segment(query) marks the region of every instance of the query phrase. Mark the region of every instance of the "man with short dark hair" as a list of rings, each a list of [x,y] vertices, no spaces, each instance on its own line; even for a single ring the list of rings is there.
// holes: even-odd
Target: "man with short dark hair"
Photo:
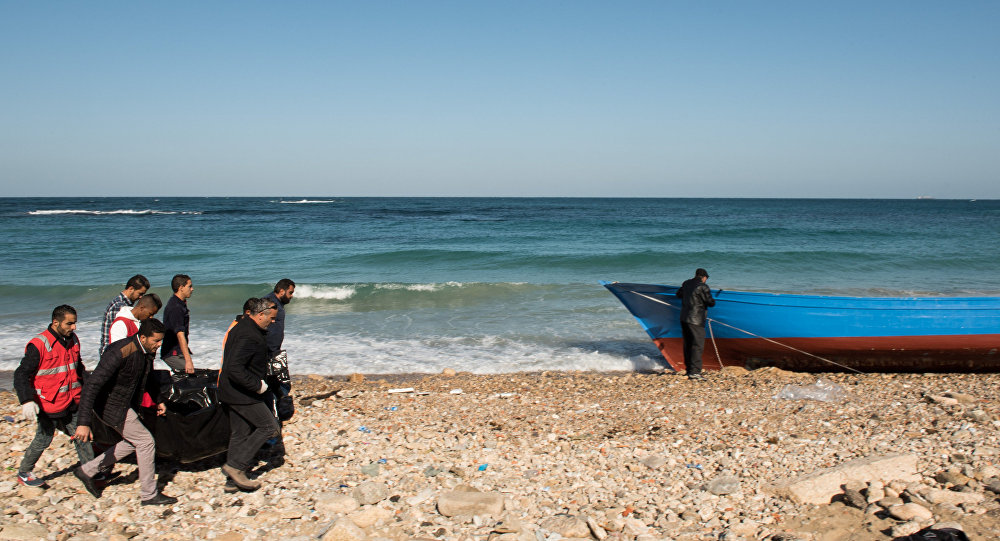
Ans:
[[[164,311],[164,324],[166,328],[166,332],[161,352],[161,358],[174,372],[194,373],[194,367],[189,346],[189,334],[190,314],[187,305],[187,301],[193,293],[193,284],[190,276],[179,274],[172,277],[171,286],[174,293],[167,302]]]
[[[267,328],[266,338],[270,359],[270,368],[267,379],[269,389],[272,396],[271,401],[272,410],[279,421],[288,420],[291,416],[291,411],[288,405],[291,385],[286,351],[282,349],[284,333],[285,310],[284,306],[291,302],[295,289],[295,284],[291,279],[283,278],[276,283],[272,292],[263,298],[273,302],[277,308],[277,313],[273,323]]]
[[[92,441],[91,428],[95,415],[121,435],[122,440],[106,450],[102,455],[83,464],[74,470],[74,475],[82,482],[89,493],[98,499],[101,495],[94,478],[100,470],[112,467],[114,463],[135,452],[139,472],[141,505],[169,505],[177,502],[176,498],[164,495],[157,490],[155,471],[155,440],[136,414],[144,390],[151,393],[155,401],[159,390],[145,387],[152,368],[157,348],[161,345],[165,331],[163,324],[155,318],[147,318],[140,326],[137,334],[110,344],[84,386],[81,399],[81,412],[75,438],[81,441]],[[157,405],[157,415],[165,415],[165,405],[161,403]]]
[[[143,296],[137,301],[133,307],[123,307],[114,321],[109,330],[108,342],[111,343],[133,335],[138,332],[138,328],[142,321],[154,317],[162,306],[162,303],[158,295],[151,293]]]
[[[261,486],[259,481],[249,479],[246,474],[254,457],[265,441],[278,434],[280,429],[276,418],[265,403],[267,388],[265,380],[269,358],[265,335],[277,312],[276,305],[269,299],[253,299],[249,304],[249,315],[239,320],[230,332],[224,348],[223,362],[218,387],[218,396],[228,413],[231,432],[226,462],[222,467],[223,474],[242,490],[256,490]]]
[[[101,334],[99,356],[101,355],[109,342],[107,339],[110,327],[123,307],[127,306],[132,307],[136,300],[146,293],[150,286],[148,279],[141,274],[137,274],[128,280],[123,291],[109,303],[105,311],[101,329]]]
[[[14,374],[14,385],[25,420],[36,422],[36,435],[26,451],[18,470],[18,482],[27,486],[41,486],[45,483],[31,471],[44,451],[50,445],[56,428],[71,438],[77,428],[82,381],[86,378],[86,369],[80,357],[80,344],[75,332],[77,317],[76,309],[68,305],[60,305],[53,310],[50,326],[26,345],[24,356]],[[93,452],[91,444],[73,440],[81,464],[93,459]]]
[[[680,322],[682,327],[684,359],[688,378],[692,380],[703,380],[702,371],[702,356],[705,338],[705,325],[707,317],[707,308],[715,305],[715,299],[711,296],[711,292],[707,284],[708,274],[705,269],[698,268],[693,278],[685,281],[675,295],[683,300],[680,315]]]

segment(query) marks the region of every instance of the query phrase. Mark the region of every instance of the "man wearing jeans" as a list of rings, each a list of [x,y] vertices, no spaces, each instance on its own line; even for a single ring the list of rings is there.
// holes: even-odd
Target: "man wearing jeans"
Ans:
[[[80,343],[75,333],[77,318],[76,310],[68,305],[60,305],[53,310],[50,326],[30,341],[25,348],[25,354],[14,374],[14,386],[26,421],[36,421],[36,435],[26,451],[18,471],[18,482],[27,486],[44,486],[44,481],[35,475],[32,471],[43,452],[51,444],[56,428],[71,437],[76,431],[82,383],[86,376],[86,370],[80,358]],[[94,458],[90,443],[74,440],[77,453],[82,464]]]
[[[249,479],[246,474],[257,452],[267,440],[279,433],[278,423],[267,403],[267,384],[265,380],[269,361],[269,355],[266,339],[267,329],[277,315],[277,307],[273,301],[265,299],[248,300],[249,314],[238,322],[229,333],[223,352],[223,362],[218,385],[218,396],[228,413],[231,431],[226,463],[222,467],[222,473],[240,489],[250,491],[261,487],[260,481]]]

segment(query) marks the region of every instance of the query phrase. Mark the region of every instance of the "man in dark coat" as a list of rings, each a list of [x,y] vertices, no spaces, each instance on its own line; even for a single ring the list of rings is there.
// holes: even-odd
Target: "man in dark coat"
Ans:
[[[684,359],[688,378],[694,380],[702,380],[702,356],[705,338],[705,324],[707,317],[707,308],[715,305],[715,301],[707,284],[708,274],[705,269],[697,268],[695,277],[685,281],[675,295],[682,299],[682,307],[680,313],[680,322],[682,326]]]
[[[257,452],[268,439],[278,435],[280,430],[278,423],[267,403],[267,384],[265,380],[269,361],[269,353],[266,341],[267,329],[276,316],[277,308],[273,301],[265,299],[254,299],[249,302],[249,314],[238,321],[230,331],[224,347],[223,362],[218,385],[219,398],[228,413],[231,431],[226,463],[222,467],[223,474],[242,490],[256,490],[261,486],[259,481],[249,479],[246,474]]]
[[[156,391],[145,387],[156,353],[162,342],[165,331],[164,325],[154,317],[142,321],[137,334],[112,343],[106,349],[94,371],[85,382],[81,398],[79,419],[75,436],[80,442],[93,440],[91,428],[95,416],[118,432],[123,439],[99,456],[74,470],[74,474],[95,498],[101,497],[93,477],[102,469],[108,469],[116,462],[135,452],[141,488],[141,505],[170,505],[177,502],[176,498],[164,495],[157,490],[155,471],[155,441],[141,421],[136,411],[140,406],[144,391],[149,391],[156,400]],[[158,415],[165,415],[165,404],[157,405]]]

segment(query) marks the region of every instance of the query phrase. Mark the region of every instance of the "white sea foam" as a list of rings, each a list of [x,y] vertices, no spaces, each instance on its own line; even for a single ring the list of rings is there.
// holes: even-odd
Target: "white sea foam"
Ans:
[[[314,286],[306,284],[301,284],[296,287],[295,292],[295,297],[299,299],[303,299],[307,298],[329,300],[346,300],[352,297],[356,294],[356,288],[353,286]]]
[[[460,282],[448,281],[450,282],[438,283],[416,284],[382,283],[376,284],[374,289],[391,290],[420,291],[425,291],[429,292],[434,291],[438,291],[450,287],[462,287],[464,284]]]
[[[276,202],[283,204],[314,204],[335,203],[339,201],[333,200],[315,200],[303,199],[301,200],[291,201],[285,200],[271,201]]]
[[[178,214],[199,215],[203,213],[199,211],[166,211],[147,209],[140,210],[130,209],[122,209],[106,211],[99,210],[77,209],[54,209],[50,210],[38,210],[30,211],[26,214],[43,216],[46,215],[63,215],[67,214],[72,215],[176,215]]]
[[[475,373],[502,373],[550,370],[584,370],[607,371],[655,369],[663,363],[654,348],[644,341],[625,345],[614,341],[595,347],[581,346],[566,342],[539,343],[532,339],[491,335],[481,336],[435,336],[392,339],[346,329],[342,332],[310,331],[303,333],[287,327],[284,345],[289,355],[291,371],[296,374],[342,375],[355,372],[374,373],[437,373],[446,368]],[[222,338],[227,325],[220,320],[217,324],[192,326],[191,346],[195,366],[199,368],[218,368],[222,354]],[[0,370],[9,371],[17,368],[26,344],[39,330],[22,324],[0,332]],[[77,333],[82,345],[82,357],[88,369],[93,370],[97,363],[99,323],[92,322],[78,329]],[[154,367],[165,370],[165,365],[158,359]]]

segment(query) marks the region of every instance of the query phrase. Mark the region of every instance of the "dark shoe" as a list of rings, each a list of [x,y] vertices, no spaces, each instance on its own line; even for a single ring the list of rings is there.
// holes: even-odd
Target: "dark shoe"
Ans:
[[[261,482],[247,478],[245,472],[236,469],[225,463],[221,468],[224,475],[230,479],[239,489],[246,491],[253,491],[259,489],[261,486]]]
[[[695,374],[688,375],[688,379],[691,380],[700,381],[704,381],[705,379],[703,375],[699,373]]]
[[[101,493],[93,478],[90,477],[83,473],[82,466],[74,469],[74,474],[83,484],[87,490],[94,498],[101,498]]]
[[[36,476],[33,472],[29,472],[25,473],[17,473],[18,482],[22,485],[30,487],[41,487],[45,485],[44,481]]]
[[[159,492],[152,497],[146,500],[142,500],[141,505],[145,506],[150,505],[171,505],[177,503],[178,499],[174,497],[167,496]]]

